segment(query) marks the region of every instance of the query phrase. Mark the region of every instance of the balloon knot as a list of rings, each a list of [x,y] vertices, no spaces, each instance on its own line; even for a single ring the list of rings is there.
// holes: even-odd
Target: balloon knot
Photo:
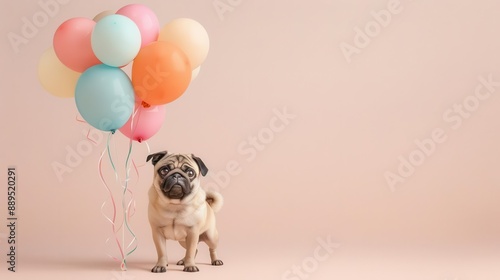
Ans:
[[[111,132],[110,130],[111,134],[115,134],[116,130],[111,130]]]
[[[151,105],[143,101],[142,101],[141,105],[145,108],[147,108],[151,107]]]
[[[140,143],[142,143],[142,138],[139,138],[137,141]]]

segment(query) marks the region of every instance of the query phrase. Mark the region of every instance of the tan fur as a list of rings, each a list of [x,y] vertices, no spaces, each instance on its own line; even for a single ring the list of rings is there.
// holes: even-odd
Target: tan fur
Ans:
[[[169,155],[164,157],[155,165],[154,172],[154,180],[148,194],[149,198],[148,216],[152,231],[153,240],[158,254],[158,260],[151,272],[165,272],[167,264],[166,244],[166,240],[177,240],[186,250],[186,256],[177,263],[184,266],[184,271],[194,272],[199,270],[195,264],[194,258],[197,251],[197,245],[199,241],[204,241],[208,246],[210,250],[210,254],[213,265],[222,265],[222,261],[217,258],[216,249],[218,242],[218,233],[216,227],[215,212],[219,211],[222,206],[223,202],[222,196],[218,193],[211,191],[206,193],[200,186],[200,170],[190,156],[185,156],[186,158],[175,157],[177,155]],[[182,199],[170,199],[162,193],[160,185],[162,181],[157,172],[159,168],[170,162],[180,165],[186,163],[196,170],[197,177],[191,183],[192,189],[191,193]]]
[[[214,212],[215,213],[219,212],[223,205],[223,199],[222,195],[214,191],[208,190],[210,191],[206,191],[206,200],[211,207]]]

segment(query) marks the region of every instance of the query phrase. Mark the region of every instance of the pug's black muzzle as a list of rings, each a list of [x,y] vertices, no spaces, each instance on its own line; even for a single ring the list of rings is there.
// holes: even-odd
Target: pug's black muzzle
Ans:
[[[163,193],[169,198],[174,199],[181,199],[185,196],[189,194],[191,191],[190,183],[189,179],[185,177],[180,173],[176,172],[166,178],[163,183],[162,188]]]

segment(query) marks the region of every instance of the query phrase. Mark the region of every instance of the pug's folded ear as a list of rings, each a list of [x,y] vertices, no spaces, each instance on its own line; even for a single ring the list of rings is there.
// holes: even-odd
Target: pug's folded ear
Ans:
[[[161,151],[163,152],[159,152],[152,154],[148,155],[146,161],[147,163],[150,159],[152,160],[152,164],[155,165],[159,161],[165,156],[167,155],[167,151]]]
[[[208,169],[201,159],[197,157],[193,154],[191,155],[193,159],[197,164],[199,168],[202,175],[203,176],[207,175]]]

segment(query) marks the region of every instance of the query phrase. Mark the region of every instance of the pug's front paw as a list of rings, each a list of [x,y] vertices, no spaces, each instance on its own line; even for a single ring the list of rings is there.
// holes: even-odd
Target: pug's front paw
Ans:
[[[223,265],[223,261],[221,260],[214,260],[213,262],[212,260],[212,265],[215,266],[219,266]]]
[[[197,266],[187,266],[185,267],[184,267],[183,271],[186,272],[198,272],[199,270]]]
[[[166,268],[165,266],[161,266],[158,265],[154,266],[151,270],[151,272],[156,273],[164,273],[166,272]]]

